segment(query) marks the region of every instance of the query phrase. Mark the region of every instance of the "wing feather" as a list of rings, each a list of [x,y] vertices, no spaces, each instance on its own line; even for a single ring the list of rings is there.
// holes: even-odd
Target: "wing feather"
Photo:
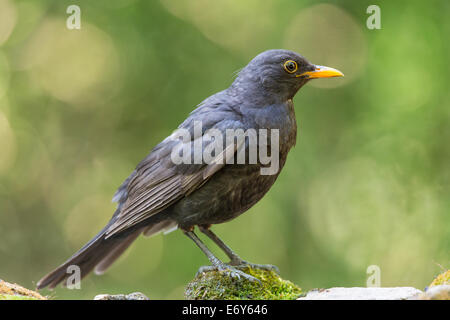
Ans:
[[[121,210],[116,220],[109,228],[106,233],[107,238],[137,224],[162,211],[199,188],[205,183],[226,164],[228,159],[234,156],[235,152],[242,147],[242,142],[233,142],[225,147],[223,151],[215,156],[211,163],[194,164],[190,165],[183,164],[177,165],[172,162],[170,156],[172,148],[176,147],[179,143],[183,143],[181,140],[175,141],[170,136],[154,149],[137,167],[133,177],[130,180],[127,186],[127,197],[121,205]],[[223,129],[223,133],[226,129],[242,126],[238,121],[228,121],[223,120],[215,124],[214,128]],[[191,141],[184,143],[193,143]]]

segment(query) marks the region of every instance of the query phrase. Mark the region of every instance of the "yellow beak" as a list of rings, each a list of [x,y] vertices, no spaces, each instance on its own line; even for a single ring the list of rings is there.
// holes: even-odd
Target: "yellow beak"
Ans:
[[[312,71],[305,72],[296,76],[299,77],[306,76],[307,79],[322,78],[336,77],[340,77],[344,76],[344,74],[338,70],[333,68],[322,66],[316,65],[316,70]]]

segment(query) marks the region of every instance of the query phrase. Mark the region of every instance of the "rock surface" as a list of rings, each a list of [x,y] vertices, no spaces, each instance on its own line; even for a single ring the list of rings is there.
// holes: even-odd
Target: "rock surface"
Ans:
[[[425,300],[450,300],[450,285],[437,285],[427,289],[424,293],[419,296],[418,299]]]
[[[423,292],[412,287],[376,288],[354,287],[350,288],[338,287],[334,288],[326,289],[317,289],[308,292],[306,296],[298,299],[299,300],[402,300],[413,299],[419,296]]]
[[[127,295],[123,294],[119,294],[115,295],[104,294],[96,295],[93,300],[149,300],[149,298],[142,293],[138,292],[134,292],[136,293],[131,293]]]

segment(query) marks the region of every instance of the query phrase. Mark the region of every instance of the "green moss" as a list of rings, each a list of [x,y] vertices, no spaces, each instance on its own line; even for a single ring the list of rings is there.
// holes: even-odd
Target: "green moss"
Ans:
[[[448,270],[444,272],[436,277],[429,286],[430,287],[431,287],[439,285],[450,285],[450,270]]]
[[[245,279],[234,279],[218,271],[211,271],[200,274],[187,285],[185,292],[186,299],[191,300],[237,300],[241,299],[262,300],[290,300],[297,299],[302,293],[300,288],[291,282],[280,278],[278,274],[273,271],[245,267],[239,269],[244,272],[253,276],[261,281],[261,283],[255,282],[251,282]]]

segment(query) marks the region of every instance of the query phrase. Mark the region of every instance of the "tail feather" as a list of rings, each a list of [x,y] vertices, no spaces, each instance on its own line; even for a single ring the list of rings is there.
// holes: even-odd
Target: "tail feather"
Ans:
[[[121,243],[114,248],[104,257],[102,259],[95,267],[95,273],[99,275],[104,273],[124,252],[134,241],[141,234],[142,230],[140,229],[133,233],[132,233],[125,238],[121,239]],[[107,241],[110,239],[106,240]]]
[[[67,286],[67,280],[72,274],[68,268],[73,265],[80,268],[80,280],[86,276],[118,243],[118,239],[112,239],[104,240],[101,236],[94,241],[90,242],[87,246],[85,246],[73,256],[64,263],[41,279],[37,284],[37,288],[41,289],[48,286],[51,290],[52,289],[62,282]]]
[[[73,265],[80,267],[80,281],[95,268],[95,273],[100,274],[104,273],[131,244],[139,235],[149,229],[153,229],[151,233],[155,233],[166,228],[173,223],[155,222],[154,223],[146,222],[145,226],[138,227],[133,230],[126,230],[122,233],[106,239],[106,233],[110,225],[115,221],[116,213],[110,222],[91,240],[86,244],[76,253],[60,266],[42,278],[37,284],[37,289],[41,289],[47,287],[51,289],[55,288],[61,281],[66,286],[68,278],[74,273],[69,272],[68,268]]]

